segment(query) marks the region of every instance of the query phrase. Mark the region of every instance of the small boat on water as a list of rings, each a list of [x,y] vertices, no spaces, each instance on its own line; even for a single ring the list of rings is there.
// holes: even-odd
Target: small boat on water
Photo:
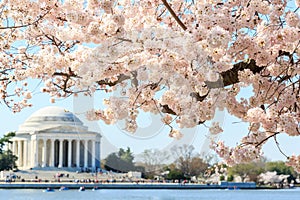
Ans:
[[[50,188],[45,189],[47,190],[43,190],[43,192],[54,192],[54,189]]]
[[[69,188],[64,186],[63,186],[58,190],[60,191],[69,190]]]
[[[85,187],[83,186],[81,187],[80,187],[78,191],[85,191]]]
[[[93,191],[100,189],[96,186],[94,186],[92,190]]]
[[[241,189],[235,186],[231,187],[229,187],[226,189],[224,190],[239,190]]]

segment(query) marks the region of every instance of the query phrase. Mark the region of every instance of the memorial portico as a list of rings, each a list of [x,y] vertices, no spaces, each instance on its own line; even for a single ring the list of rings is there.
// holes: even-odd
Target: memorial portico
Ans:
[[[27,119],[19,128],[11,146],[13,153],[18,157],[17,164],[20,169],[53,167],[63,168],[61,167],[74,168],[89,168],[91,169],[100,168],[100,143],[101,135],[96,132],[88,131],[88,129],[74,114],[59,107],[46,107],[36,112]]]

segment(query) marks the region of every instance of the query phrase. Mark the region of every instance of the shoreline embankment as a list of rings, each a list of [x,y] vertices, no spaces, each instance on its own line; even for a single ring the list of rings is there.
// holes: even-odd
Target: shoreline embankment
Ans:
[[[217,184],[206,185],[202,184],[186,184],[164,183],[134,183],[110,183],[106,184],[100,183],[35,183],[27,182],[29,183],[24,182],[16,183],[0,183],[0,189],[44,189],[49,188],[56,189],[60,189],[61,187],[65,187],[71,189],[79,189],[80,187],[84,187],[87,189],[91,189],[95,188],[100,189],[169,189],[177,190],[210,189],[233,189],[231,190],[240,189],[273,189],[275,188],[263,187],[256,187],[256,185],[251,185],[238,183],[234,184],[227,185],[225,184],[221,185]]]

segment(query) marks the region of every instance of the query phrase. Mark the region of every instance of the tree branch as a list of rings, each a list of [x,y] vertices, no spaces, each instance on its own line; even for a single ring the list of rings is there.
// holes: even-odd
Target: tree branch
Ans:
[[[17,29],[26,27],[36,24],[46,16],[51,10],[50,8],[49,10],[47,10],[44,14],[39,16],[34,22],[27,24],[22,25],[14,26],[0,27],[0,30],[5,29]]]
[[[205,82],[209,89],[210,88],[222,88],[239,82],[238,77],[238,72],[247,69],[251,70],[254,74],[260,72],[265,68],[257,66],[254,60],[250,60],[250,62],[242,62],[235,64],[233,68],[227,71],[221,73],[221,79],[215,82],[211,82],[207,81]],[[108,80],[101,80],[97,82],[100,85],[107,85],[112,87],[125,80],[131,79],[129,78],[131,77],[126,75],[122,74],[118,76],[118,80],[111,82]],[[172,114],[173,115],[178,115],[167,105],[160,105],[161,109],[162,108],[161,112],[164,113]],[[207,97],[208,93],[206,95],[202,96],[201,96],[197,93],[191,93],[190,95],[195,98],[196,98],[197,101],[202,101]],[[202,123],[204,122],[200,122],[198,123]]]
[[[162,0],[163,3],[168,10],[172,16],[180,26],[183,30],[186,30],[187,28],[183,23],[178,17],[171,7],[170,6],[167,1],[168,0]]]
[[[282,150],[279,145],[279,142],[278,142],[275,134],[274,139],[275,143],[278,149],[282,155],[284,155],[288,160],[289,158]]]
[[[160,105],[161,108],[162,106],[162,110],[160,110],[164,113],[172,114],[173,115],[177,115],[171,108],[170,109],[168,105]]]
[[[124,75],[125,74],[121,74],[118,76],[118,80],[117,80],[113,82],[112,82],[108,80],[103,80],[97,81],[97,84],[102,85],[107,85],[111,87],[117,85],[117,84],[122,82],[122,81],[130,79],[130,76]]]
[[[275,136],[281,133],[278,132],[273,133],[272,135],[270,135],[258,142],[245,142],[241,144],[241,146],[250,145],[256,146],[255,147],[255,148],[259,147],[265,142],[269,140],[270,138],[275,137],[277,137]]]
[[[252,60],[251,58],[250,62],[241,62],[234,65],[232,69],[226,71],[221,73],[221,79],[215,82],[205,81],[205,82],[209,89],[210,88],[222,88],[227,86],[232,85],[239,82],[238,77],[238,72],[243,70],[248,69],[253,72],[253,74],[261,72],[264,68],[265,67],[260,67],[256,65],[255,60]]]

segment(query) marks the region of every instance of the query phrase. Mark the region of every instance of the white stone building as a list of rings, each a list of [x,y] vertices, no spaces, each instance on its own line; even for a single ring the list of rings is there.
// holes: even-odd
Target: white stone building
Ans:
[[[19,130],[17,131],[10,148],[17,157],[18,155],[17,165],[19,169],[42,168],[48,167],[56,168],[56,167],[60,168],[64,167],[69,168],[87,168],[92,169],[100,168],[100,141],[101,137],[100,133],[89,131],[87,127],[71,112],[59,107],[52,106],[41,109],[32,114],[23,124],[19,126]]]

